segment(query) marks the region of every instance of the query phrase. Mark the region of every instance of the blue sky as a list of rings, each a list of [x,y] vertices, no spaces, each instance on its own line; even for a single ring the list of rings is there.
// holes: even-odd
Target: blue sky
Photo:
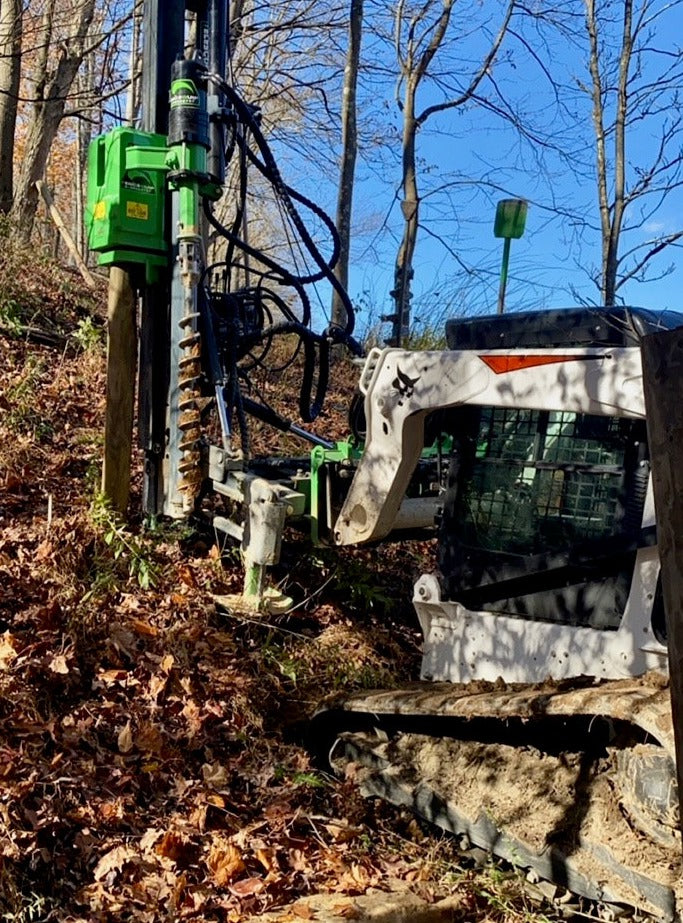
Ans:
[[[510,124],[477,105],[434,116],[420,133],[417,147],[421,168],[421,231],[416,252],[413,309],[415,318],[437,325],[447,316],[495,311],[502,242],[492,234],[496,200],[510,195],[530,201],[525,237],[512,243],[508,310],[567,306],[581,300],[595,302],[598,294],[584,270],[599,262],[600,235],[576,223],[581,217],[597,223],[590,99],[578,88],[579,81],[588,81],[587,57],[579,38],[574,39],[527,24],[517,26],[527,44],[558,79],[560,101],[522,41],[510,38],[493,73],[502,95],[540,141],[520,141],[519,133]],[[381,313],[391,312],[392,269],[401,228],[398,197],[400,115],[393,99],[393,82],[386,73],[368,77],[361,103],[363,116],[370,113],[386,137],[393,138],[393,151],[367,144],[358,165],[350,293],[361,306],[360,328],[373,324]],[[442,89],[459,67],[463,74],[479,57],[488,40],[486,28],[474,28],[473,16],[491,17],[490,29],[502,4],[496,0],[470,5],[460,4],[473,29],[467,36],[456,18],[451,43],[434,62]],[[671,247],[653,263],[653,274],[664,274],[657,282],[631,282],[622,292],[625,303],[682,310],[680,251]],[[656,19],[650,44],[659,54],[643,60],[643,80],[653,79],[680,54],[679,35],[683,35],[683,11],[678,3],[648,2],[654,12],[668,8],[660,23]],[[672,88],[662,111],[643,120],[628,135],[629,174],[646,166],[656,148],[663,125],[672,118],[677,101]],[[630,244],[683,227],[683,194],[678,188],[631,234]],[[334,189],[316,177],[302,182],[317,191],[317,199],[334,213]],[[425,80],[419,103],[424,106],[442,98],[440,87]],[[386,45],[377,58],[378,42],[369,39],[364,49],[391,70],[392,62]],[[606,45],[613,45],[621,24],[617,21],[605,31]],[[581,26],[583,5],[577,1],[570,5],[576,15],[573,25]],[[671,149],[679,154],[683,138],[674,138]],[[561,216],[552,211],[554,204],[568,213]],[[461,259],[469,271],[465,272],[457,266]]]

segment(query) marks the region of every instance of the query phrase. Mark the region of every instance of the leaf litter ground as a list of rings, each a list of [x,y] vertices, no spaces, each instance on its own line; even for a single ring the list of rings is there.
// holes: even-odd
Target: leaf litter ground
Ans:
[[[461,896],[453,920],[530,919],[530,911],[513,881],[464,869],[450,841],[429,836],[412,818],[381,803],[361,800],[352,784],[332,779],[314,766],[294,731],[326,694],[346,689],[397,684],[417,677],[419,635],[409,602],[413,578],[429,563],[433,549],[426,544],[385,550],[332,552],[313,549],[292,533],[274,576],[297,603],[292,613],[260,619],[219,610],[213,597],[240,591],[241,571],[237,554],[212,535],[182,523],[146,532],[138,521],[124,526],[97,497],[105,390],[103,347],[96,307],[69,281],[71,293],[31,308],[33,323],[50,332],[50,345],[35,341],[12,313],[12,325],[0,325],[0,916],[7,920],[179,920],[238,921],[280,908],[284,919],[307,918],[299,899],[309,894],[358,895],[374,890],[409,888],[429,903],[451,892]],[[349,393],[333,393],[318,428],[327,436],[342,436]],[[288,383],[279,376],[261,385],[286,404]],[[254,450],[272,454],[277,447],[268,434],[255,433]],[[139,507],[139,471],[131,509]],[[355,380],[355,369],[338,377]]]

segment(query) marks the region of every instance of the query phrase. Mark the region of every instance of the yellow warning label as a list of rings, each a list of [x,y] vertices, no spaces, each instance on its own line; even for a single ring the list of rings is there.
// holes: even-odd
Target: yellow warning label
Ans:
[[[147,204],[133,201],[128,201],[126,204],[126,217],[141,220],[147,220],[149,216],[149,208]]]
[[[106,202],[103,200],[96,202],[94,209],[93,215],[94,219],[101,220],[106,217]]]

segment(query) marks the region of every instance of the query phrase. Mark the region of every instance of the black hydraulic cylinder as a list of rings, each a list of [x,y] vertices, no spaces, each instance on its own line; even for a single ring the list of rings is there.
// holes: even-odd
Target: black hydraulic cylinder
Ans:
[[[318,436],[282,417],[272,408],[259,404],[249,398],[243,398],[243,407],[246,412],[277,429],[283,432],[289,432],[315,445],[321,446],[327,449],[335,449],[335,443]]]
[[[171,70],[170,111],[168,135],[168,145],[176,145],[181,143],[198,144],[208,149],[210,145],[209,138],[208,115],[206,105],[206,81],[204,68],[199,61],[182,59],[174,62]]]
[[[227,0],[209,0],[208,17],[209,39],[209,58],[208,62],[209,70],[224,78],[229,50],[228,16],[227,5]]]
[[[187,0],[187,8],[196,14],[196,59],[211,73],[225,79],[229,57],[229,23],[228,0]],[[216,186],[223,186],[225,179],[225,101],[223,94],[214,83],[209,83],[208,88],[209,143],[203,146],[208,147],[207,162],[207,172]]]

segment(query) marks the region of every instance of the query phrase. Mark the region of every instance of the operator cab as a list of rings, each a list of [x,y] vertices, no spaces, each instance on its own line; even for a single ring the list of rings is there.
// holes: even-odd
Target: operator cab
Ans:
[[[645,419],[577,413],[566,408],[540,410],[482,406],[471,403],[447,411],[447,425],[454,442],[440,532],[439,567],[443,596],[471,611],[487,611],[525,619],[607,630],[618,629],[629,596],[638,549],[656,543],[655,526],[643,528],[643,514],[650,473]],[[579,308],[448,321],[445,329],[450,350],[537,349],[588,347],[609,348],[638,346],[643,335],[683,326],[683,315],[672,312],[657,313],[637,308],[591,309]],[[663,611],[660,603],[653,611],[653,631],[663,636]]]

